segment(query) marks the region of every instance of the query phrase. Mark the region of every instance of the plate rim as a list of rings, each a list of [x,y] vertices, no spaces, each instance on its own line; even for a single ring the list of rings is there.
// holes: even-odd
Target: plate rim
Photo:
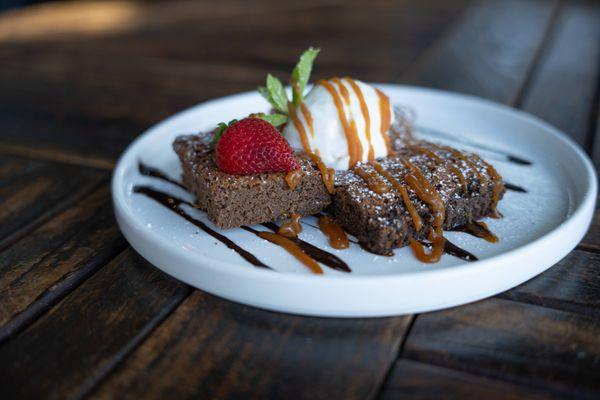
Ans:
[[[561,144],[574,153],[582,164],[586,172],[585,192],[569,214],[558,226],[532,241],[507,251],[476,262],[466,262],[442,269],[433,268],[380,275],[333,274],[324,275],[284,273],[251,267],[239,269],[240,263],[213,259],[202,255],[180,252],[176,257],[222,275],[242,279],[249,279],[266,283],[280,283],[317,286],[325,285],[337,288],[343,288],[352,285],[356,291],[357,286],[393,285],[418,276],[427,279],[445,279],[450,276],[479,272],[516,261],[533,248],[542,247],[546,244],[553,243],[556,238],[562,236],[561,255],[543,269],[525,279],[531,279],[552,266],[574,248],[584,236],[592,221],[597,195],[597,177],[592,163],[587,155],[571,138],[549,123],[531,114],[494,101],[471,95],[415,86],[386,83],[373,84],[383,89],[390,88],[419,92],[478,103],[502,112],[508,117],[517,118],[524,122],[536,125],[559,140]],[[134,249],[145,258],[144,252],[131,242],[135,242],[126,231],[132,230],[143,230],[145,239],[158,249],[167,249],[163,238],[158,232],[147,230],[142,222],[129,213],[126,197],[122,189],[124,174],[131,160],[138,157],[138,147],[143,145],[154,132],[175,121],[195,112],[200,108],[249,96],[256,96],[255,91],[248,91],[205,101],[180,111],[153,125],[137,137],[121,154],[114,169],[111,181],[111,195],[116,216],[120,229]],[[172,268],[164,268],[149,260],[155,266],[179,280],[183,273],[174,273]],[[300,314],[319,315],[328,315],[318,312],[295,312]],[[566,232],[572,233],[574,229],[580,233],[576,235],[565,235]],[[374,316],[360,312],[351,315]],[[274,309],[272,307],[257,305],[258,307]],[[397,315],[397,313],[386,313],[381,315]],[[196,286],[187,280],[182,279],[186,283]],[[586,229],[582,229],[582,222]]]

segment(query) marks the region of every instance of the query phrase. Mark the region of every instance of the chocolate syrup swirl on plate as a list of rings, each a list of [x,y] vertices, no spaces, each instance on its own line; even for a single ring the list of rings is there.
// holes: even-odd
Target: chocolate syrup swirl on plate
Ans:
[[[236,244],[228,238],[212,229],[202,222],[194,218],[185,212],[180,206],[185,205],[192,206],[191,203],[155,189],[149,186],[141,186],[134,186],[134,192],[140,194],[144,195],[176,213],[208,234],[239,254],[240,256],[253,265],[261,268],[272,269],[260,261],[253,255]]]
[[[194,207],[192,203],[145,185],[134,186],[134,192],[145,196],[153,200],[179,215],[234,251],[251,264],[259,268],[272,269],[261,261],[255,256],[242,248],[225,236],[219,233],[202,222],[188,214],[179,206],[184,205]],[[315,261],[335,270],[347,273],[351,272],[348,264],[335,255],[317,247],[296,237],[287,239],[300,249],[306,256]],[[489,241],[497,240],[484,223],[474,222],[476,229],[472,226],[459,227],[455,229]],[[445,239],[442,252],[470,262],[479,260],[476,256]],[[159,170],[139,162],[139,174],[152,177],[168,182],[186,190],[185,186],[178,182]],[[279,230],[279,226],[273,222],[261,224],[275,233]],[[266,240],[259,231],[247,226],[242,226],[241,228]],[[505,184],[507,189],[519,192],[527,192],[524,188],[510,184]],[[432,244],[425,242],[419,242],[423,247],[431,248]],[[322,213],[316,216],[323,216]],[[313,266],[313,271],[317,269]]]

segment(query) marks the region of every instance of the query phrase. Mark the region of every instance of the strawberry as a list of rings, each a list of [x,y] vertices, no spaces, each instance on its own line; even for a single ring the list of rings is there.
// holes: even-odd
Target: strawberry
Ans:
[[[216,144],[216,159],[217,165],[221,171],[231,174],[244,175],[271,172],[287,172],[299,168],[299,165],[290,146],[279,131],[271,124],[259,118],[245,118],[228,126]]]

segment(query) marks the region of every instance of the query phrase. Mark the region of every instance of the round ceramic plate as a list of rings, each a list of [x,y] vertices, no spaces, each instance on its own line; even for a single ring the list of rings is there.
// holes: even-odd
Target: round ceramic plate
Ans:
[[[257,93],[239,94],[201,104],[178,114],[153,127],[135,141],[121,157],[113,176],[112,193],[117,221],[126,238],[143,257],[169,275],[210,293],[238,302],[266,309],[305,315],[340,317],[375,317],[428,311],[454,306],[481,299],[509,289],[539,274],[557,262],[576,246],[588,228],[594,211],[597,186],[595,173],[586,155],[561,132],[536,118],[511,108],[473,97],[426,89],[394,85],[378,85],[391,99],[393,104],[413,108],[420,137],[477,152],[495,166],[507,182],[523,187],[528,193],[507,191],[498,208],[505,218],[485,220],[490,228],[500,239],[500,243],[490,243],[461,232],[449,232],[445,235],[453,243],[475,255],[480,260],[470,263],[446,254],[438,264],[425,264],[417,261],[408,248],[397,249],[393,257],[379,256],[366,252],[353,242],[348,250],[333,250],[317,227],[315,217],[304,218],[301,239],[335,255],[348,264],[352,272],[346,273],[324,267],[325,275],[315,275],[284,250],[243,229],[221,231],[212,224],[201,211],[182,205],[184,212],[216,231],[272,269],[257,268],[227,246],[172,210],[133,190],[136,185],[145,185],[192,202],[192,196],[180,187],[165,181],[140,174],[137,166],[140,161],[164,172],[174,180],[180,180],[181,169],[171,144],[177,135],[210,130],[218,123],[259,111],[267,111],[268,106]],[[509,152],[532,162],[529,166],[510,162],[498,153],[463,145],[465,141],[501,151]],[[461,139],[448,141],[448,135]],[[267,230],[262,226],[254,226],[256,230]]]

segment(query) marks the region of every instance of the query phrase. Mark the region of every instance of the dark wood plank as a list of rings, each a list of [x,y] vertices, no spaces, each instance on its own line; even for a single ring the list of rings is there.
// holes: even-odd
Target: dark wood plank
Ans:
[[[233,303],[196,291],[168,318],[140,348],[112,373],[108,380],[94,393],[93,398],[246,398],[250,398],[363,399],[373,396],[395,354],[410,318],[400,317],[364,320],[307,318],[263,311]]]
[[[502,299],[489,299],[463,307],[421,315],[417,319],[405,345],[403,357],[468,372],[478,375],[512,381],[521,384],[554,391],[565,396],[595,397],[600,393],[600,384],[597,373],[600,361],[600,319]]]
[[[549,122],[565,132],[584,148],[591,151],[590,128],[597,109],[594,99],[597,94],[600,64],[600,4],[595,1],[568,1],[563,4],[549,36],[548,42],[537,63],[521,105],[523,109]]]
[[[106,173],[91,169],[33,160],[4,156],[0,156],[0,250],[5,248],[65,207],[79,199],[108,177]]]
[[[125,247],[125,242],[118,230],[113,216],[108,187],[102,187],[40,226],[27,236],[0,254],[0,291],[2,299],[0,303],[0,342],[4,341],[59,300]]]
[[[590,227],[588,231],[582,241],[578,246],[578,248],[589,251],[600,252],[600,198],[597,198],[596,203],[596,208],[592,222]]]
[[[552,21],[557,8],[557,1],[515,0],[497,2],[491,1],[478,1],[467,12],[460,23],[434,47],[429,52],[402,80],[408,83],[476,95],[512,105],[519,96]]]
[[[419,1],[390,2],[356,2],[356,7],[349,7],[342,1],[319,2],[309,1],[300,3],[271,1],[257,3],[251,10],[239,3],[213,2],[208,4],[185,2],[87,5],[76,2],[61,5],[54,14],[50,5],[0,17],[0,84],[0,152],[30,156],[108,168],[127,144],[148,126],[173,113],[203,100],[241,91],[255,89],[269,71],[286,78],[300,51],[311,43],[324,48],[314,76],[327,76],[342,71],[367,80],[389,81],[407,67],[416,57],[459,13],[466,0],[452,3],[436,0],[426,5]],[[96,31],[89,27],[98,24],[89,13],[98,12],[98,7],[106,7],[104,25],[117,24],[109,29]],[[92,19],[87,25],[81,22],[60,25],[55,22],[74,14],[81,15],[82,20]],[[135,19],[133,24],[121,19],[131,13]],[[276,10],[277,18],[269,17]]]
[[[482,399],[491,400],[552,399],[564,398],[559,395],[527,387],[454,370],[401,358],[395,365],[389,380],[390,384],[386,387],[380,398],[384,400],[405,399],[417,400],[434,399]]]
[[[165,275],[145,262],[131,250],[126,250],[77,289],[49,312],[17,337],[0,347],[0,398],[44,398],[55,399],[70,398],[79,394],[96,378],[105,374],[147,335],[191,291],[188,287]]]
[[[600,254],[579,250],[575,250],[554,266],[542,274],[521,285],[516,288],[502,294],[501,297],[505,298],[589,315],[595,318],[600,318]]]

